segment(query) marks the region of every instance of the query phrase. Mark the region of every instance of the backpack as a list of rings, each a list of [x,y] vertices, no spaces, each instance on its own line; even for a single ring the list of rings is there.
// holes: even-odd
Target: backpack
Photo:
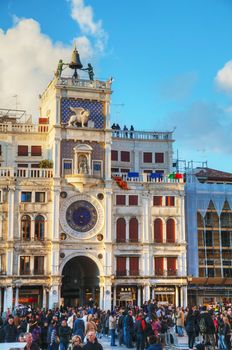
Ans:
[[[202,334],[206,334],[207,332],[207,322],[205,317],[201,317],[199,323],[199,327],[201,335]]]

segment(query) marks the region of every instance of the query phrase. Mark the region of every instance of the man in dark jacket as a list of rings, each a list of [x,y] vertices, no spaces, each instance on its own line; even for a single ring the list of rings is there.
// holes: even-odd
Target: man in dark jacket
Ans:
[[[14,323],[14,317],[11,315],[9,315],[9,317],[7,321],[7,323],[4,328],[4,340],[7,344],[8,343],[16,342],[17,336],[17,328]]]
[[[133,316],[132,318],[133,313],[132,310],[129,310],[127,315],[125,316],[123,320],[124,336],[124,342],[127,348],[133,348],[132,339],[132,338],[134,331],[134,325]]]
[[[103,348],[101,344],[97,341],[96,337],[96,333],[93,331],[89,331],[86,336],[87,340],[87,343],[84,345],[82,349],[85,350],[103,350]]]
[[[60,347],[60,350],[67,350],[72,331],[70,327],[67,324],[67,320],[65,319],[63,319],[59,328]]]
[[[204,343],[207,344],[209,350],[214,350],[215,348],[215,328],[213,320],[210,313],[207,311],[206,306],[203,306],[202,309],[200,316],[199,325],[200,331],[203,336],[204,340]]]
[[[135,323],[136,342],[136,350],[144,350],[145,346],[145,339],[146,323],[144,319],[143,318],[142,312],[140,312],[137,317]]]

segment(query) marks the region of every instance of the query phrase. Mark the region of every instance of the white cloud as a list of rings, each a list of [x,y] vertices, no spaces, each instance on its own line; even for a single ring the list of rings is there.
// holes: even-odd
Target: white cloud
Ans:
[[[95,45],[97,49],[101,52],[104,50],[107,39],[107,34],[104,30],[102,26],[102,21],[100,20],[99,19],[96,23],[93,18],[94,17],[93,10],[91,6],[85,6],[83,0],[70,0],[71,4],[71,15],[74,20],[78,23],[82,32],[87,35],[91,35],[96,39],[96,43]]]
[[[13,22],[13,26],[5,32],[0,28],[0,108],[15,108],[15,95],[17,95],[18,104],[18,109],[25,109],[27,113],[37,117],[39,113],[38,109],[39,103],[38,95],[42,93],[53,76],[57,67],[58,61],[62,58],[64,62],[69,62],[71,57],[72,45],[68,46],[61,43],[55,43],[46,35],[42,33],[38,22],[32,19],[23,19],[12,15]],[[77,22],[81,30],[81,35],[75,39],[80,57],[83,65],[93,58],[93,52],[96,59],[96,46],[99,50],[98,53],[102,53],[104,47],[106,35],[102,27],[101,21],[93,22],[93,12],[91,7],[85,7],[83,1],[72,0],[72,16]],[[63,73],[67,75],[69,68]],[[92,35],[91,39],[88,35]]]
[[[221,89],[227,92],[232,92],[232,60],[226,63],[223,68],[219,70],[215,78],[216,83],[220,89]]]

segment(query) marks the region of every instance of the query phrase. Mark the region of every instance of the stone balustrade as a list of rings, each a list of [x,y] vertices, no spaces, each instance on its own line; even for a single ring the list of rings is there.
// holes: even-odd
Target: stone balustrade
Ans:
[[[33,124],[15,123],[16,124],[10,123],[0,123],[0,133],[7,133],[11,132],[20,133],[47,133],[49,128],[49,125],[47,124]]]
[[[8,177],[27,178],[52,178],[53,176],[53,169],[37,168],[30,169],[26,168],[18,168],[16,169],[8,167],[0,167],[0,178],[3,177]]]

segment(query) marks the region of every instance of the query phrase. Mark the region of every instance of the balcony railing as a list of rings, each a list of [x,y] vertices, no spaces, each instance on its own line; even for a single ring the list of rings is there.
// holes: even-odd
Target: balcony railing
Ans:
[[[167,141],[168,140],[172,140],[172,132],[158,132],[144,131],[116,130],[113,129],[112,132],[112,137],[115,138],[133,139],[146,140],[154,140],[152,141],[159,140],[163,140]]]
[[[57,84],[61,86],[66,86],[77,87],[87,89],[110,89],[110,88],[112,81],[109,79],[108,81],[104,81],[94,80],[94,81],[82,79],[75,80],[71,78],[67,77],[62,77],[57,80]]]
[[[28,271],[22,270],[21,270],[19,274],[21,275],[19,276],[32,276],[37,275],[35,276],[41,275],[42,277],[45,273],[44,269],[43,271],[33,270]]]
[[[139,276],[141,275],[141,271],[136,269],[137,270],[124,270],[116,271],[116,275],[117,277],[130,276]]]
[[[153,178],[148,174],[147,173],[139,174],[139,176],[133,177],[127,175],[129,174],[125,173],[118,173],[112,172],[112,176],[115,177],[120,177],[123,181],[130,182],[139,182],[158,183],[183,183],[183,179],[171,179],[167,176]]]
[[[23,133],[47,133],[49,128],[49,125],[45,124],[33,124],[15,123],[16,124],[10,123],[0,123],[0,132],[6,133],[10,132]]]
[[[177,276],[178,272],[177,270],[173,270],[169,269],[171,270],[155,270],[155,276],[160,277],[168,277]]]
[[[124,244],[133,243],[140,243],[141,241],[137,239],[138,240],[132,239],[125,240],[121,239],[117,239],[116,238],[115,243],[123,244],[124,242]]]
[[[7,167],[0,167],[0,177],[8,177],[27,178],[52,178],[53,176],[53,169],[37,168],[30,169],[26,168],[16,168],[18,169]]]

